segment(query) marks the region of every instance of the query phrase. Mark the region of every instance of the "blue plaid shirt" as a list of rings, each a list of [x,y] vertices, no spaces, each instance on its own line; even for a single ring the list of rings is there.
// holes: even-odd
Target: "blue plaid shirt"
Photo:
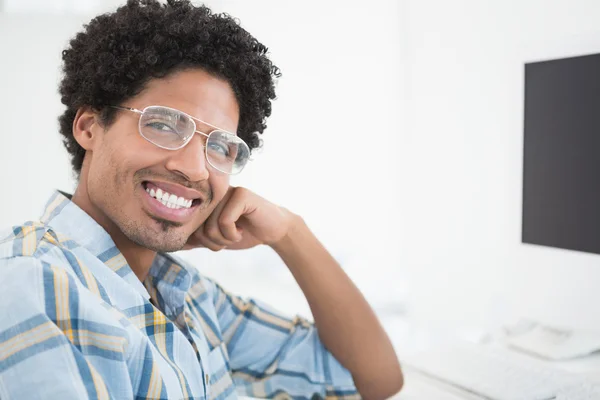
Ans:
[[[323,347],[314,325],[301,318],[286,318],[253,301],[231,295],[214,282],[200,275],[197,270],[169,254],[158,254],[145,281],[141,282],[130,268],[110,237],[93,219],[61,193],[56,192],[49,201],[41,221],[24,223],[0,236],[0,399],[230,399],[240,395],[275,398],[359,398],[350,373]]]

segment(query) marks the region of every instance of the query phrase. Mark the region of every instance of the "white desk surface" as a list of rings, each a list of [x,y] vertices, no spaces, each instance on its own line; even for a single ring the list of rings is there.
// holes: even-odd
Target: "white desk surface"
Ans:
[[[454,343],[466,340],[458,331],[449,329],[445,331],[440,329],[432,330],[422,327],[418,327],[399,317],[382,319],[383,324],[391,339],[402,363],[403,354],[410,354],[430,348],[436,345],[447,343]],[[412,371],[408,368],[404,368],[405,382],[404,388],[399,395],[393,397],[394,400],[466,400],[481,399],[481,397],[472,395],[431,379]],[[571,373],[582,374],[591,381],[600,383],[600,354],[595,354],[591,356],[552,364],[556,368],[560,368]]]

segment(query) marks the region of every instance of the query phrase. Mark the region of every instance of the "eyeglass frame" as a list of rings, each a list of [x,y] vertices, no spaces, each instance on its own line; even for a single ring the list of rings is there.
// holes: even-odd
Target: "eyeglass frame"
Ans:
[[[168,148],[155,143],[143,135],[139,123],[138,124],[138,132],[145,140],[162,149],[174,151],[182,149],[190,143],[194,133],[198,133],[206,137],[207,142],[211,134],[218,131],[226,133],[235,137],[247,148],[248,153],[250,156],[250,148],[246,142],[233,133],[192,116],[180,110],[171,107],[159,105],[152,105],[146,106],[142,111],[136,108],[123,106],[110,105],[107,107],[134,112],[142,116],[147,109],[151,107],[159,107],[177,112],[190,118],[194,125],[194,130],[192,134],[182,145],[176,148]],[[223,171],[212,164],[209,159],[207,152],[208,150],[206,145],[203,145],[205,158],[210,165],[217,170],[228,175],[236,175],[242,172],[248,161],[252,160],[249,155],[244,167],[240,171],[233,173]],[[208,134],[197,129],[196,121],[215,129],[208,133]]]

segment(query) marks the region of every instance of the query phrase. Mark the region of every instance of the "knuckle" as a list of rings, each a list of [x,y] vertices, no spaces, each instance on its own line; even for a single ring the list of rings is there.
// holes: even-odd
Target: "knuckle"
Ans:
[[[221,215],[218,220],[218,223],[221,225],[229,225],[233,222],[231,216],[227,215]]]
[[[208,238],[212,239],[220,237],[220,231],[217,226],[213,224],[214,225],[208,226],[205,229],[205,233]]]

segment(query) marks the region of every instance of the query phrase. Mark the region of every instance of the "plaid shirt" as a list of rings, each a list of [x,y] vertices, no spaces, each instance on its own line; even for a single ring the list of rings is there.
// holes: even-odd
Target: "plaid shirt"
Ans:
[[[140,282],[108,234],[90,217],[61,193],[56,192],[49,201],[40,222],[28,222],[0,236],[0,399],[222,399],[236,398],[237,394],[256,397],[297,398],[359,398],[350,373],[324,348],[313,325],[300,318],[287,319],[252,300],[244,300],[228,293],[215,283],[199,274],[196,269],[168,254],[157,254],[146,281]]]

